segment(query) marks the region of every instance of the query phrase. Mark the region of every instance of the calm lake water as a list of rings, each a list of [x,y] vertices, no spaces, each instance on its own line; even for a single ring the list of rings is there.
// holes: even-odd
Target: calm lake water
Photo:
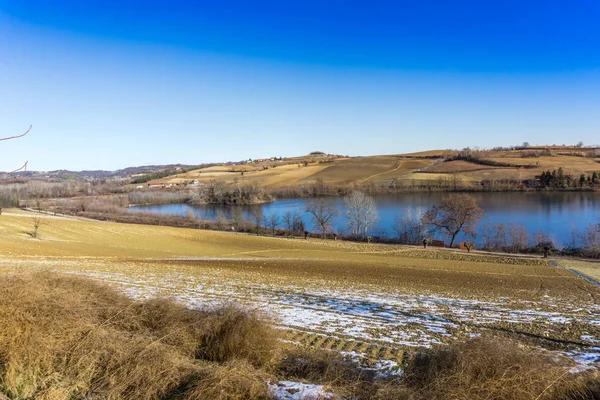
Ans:
[[[472,194],[487,216],[479,224],[480,229],[486,220],[495,223],[515,223],[525,226],[530,236],[541,230],[549,235],[558,247],[564,246],[570,242],[572,228],[582,231],[591,223],[600,223],[600,193],[580,192],[561,192],[555,193],[537,192],[527,193],[511,192],[509,193],[478,193]],[[374,197],[380,220],[370,233],[374,236],[393,237],[395,234],[392,227],[397,216],[410,209],[414,213],[421,214],[434,205],[438,204],[445,193],[407,193],[405,194],[378,196]],[[222,206],[192,206],[185,204],[169,204],[163,205],[131,207],[132,212],[151,212],[175,215],[185,215],[190,210],[201,219],[214,220],[220,215],[230,219],[232,211],[232,207]],[[317,232],[310,215],[305,212],[305,199],[287,199],[268,204],[242,207],[245,217],[249,219],[252,208],[261,207],[265,216],[274,213],[282,216],[288,211],[298,210],[302,215],[306,226]],[[340,216],[336,218],[333,225],[336,231],[343,232],[347,229],[343,209],[343,198],[327,198],[338,208]]]

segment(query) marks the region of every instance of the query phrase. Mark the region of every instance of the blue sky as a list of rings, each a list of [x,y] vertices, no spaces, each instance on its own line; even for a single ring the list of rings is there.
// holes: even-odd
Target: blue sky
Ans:
[[[437,148],[488,147],[529,142],[533,144],[572,143],[600,144],[600,2],[596,1],[336,1],[249,1],[245,2],[159,1],[60,1],[0,0],[0,131],[4,136],[16,134],[33,124],[31,134],[17,141],[3,142],[0,170],[8,170],[29,159],[31,169],[114,169],[143,164],[196,163],[273,156],[302,155],[314,150],[353,155],[390,154]]]

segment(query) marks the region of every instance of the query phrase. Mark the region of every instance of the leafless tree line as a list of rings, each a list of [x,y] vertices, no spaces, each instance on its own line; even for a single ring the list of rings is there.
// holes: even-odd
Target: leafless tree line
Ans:
[[[567,247],[574,250],[579,249],[586,249],[600,253],[600,222],[596,223],[591,223],[580,232],[576,227],[572,226],[571,229],[570,240]]]

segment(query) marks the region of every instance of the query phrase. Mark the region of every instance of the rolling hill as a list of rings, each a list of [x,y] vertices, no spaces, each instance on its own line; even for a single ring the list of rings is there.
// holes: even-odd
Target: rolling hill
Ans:
[[[205,183],[212,181],[228,183],[248,183],[270,188],[308,184],[320,182],[336,185],[361,184],[386,184],[409,185],[431,181],[448,180],[460,180],[463,185],[476,184],[482,181],[515,180],[533,180],[543,172],[562,168],[564,173],[578,179],[582,173],[588,175],[600,171],[600,150],[596,148],[582,148],[566,146],[549,148],[542,147],[489,150],[467,150],[459,151],[437,150],[406,154],[357,157],[344,157],[324,154],[290,158],[257,160],[234,164],[230,163],[198,169],[152,181],[151,184],[177,184],[194,182]]]

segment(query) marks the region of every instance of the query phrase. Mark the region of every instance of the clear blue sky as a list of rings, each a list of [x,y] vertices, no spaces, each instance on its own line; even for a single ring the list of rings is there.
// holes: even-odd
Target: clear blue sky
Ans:
[[[437,148],[488,147],[523,143],[600,143],[600,0],[540,1],[336,1],[288,0],[260,1],[172,1],[0,0],[0,132],[5,135],[17,134],[33,124],[29,137],[1,144],[0,170],[7,170],[29,159],[31,169],[114,169],[143,164],[195,163],[275,156],[300,155],[314,150],[353,155],[389,154]]]

